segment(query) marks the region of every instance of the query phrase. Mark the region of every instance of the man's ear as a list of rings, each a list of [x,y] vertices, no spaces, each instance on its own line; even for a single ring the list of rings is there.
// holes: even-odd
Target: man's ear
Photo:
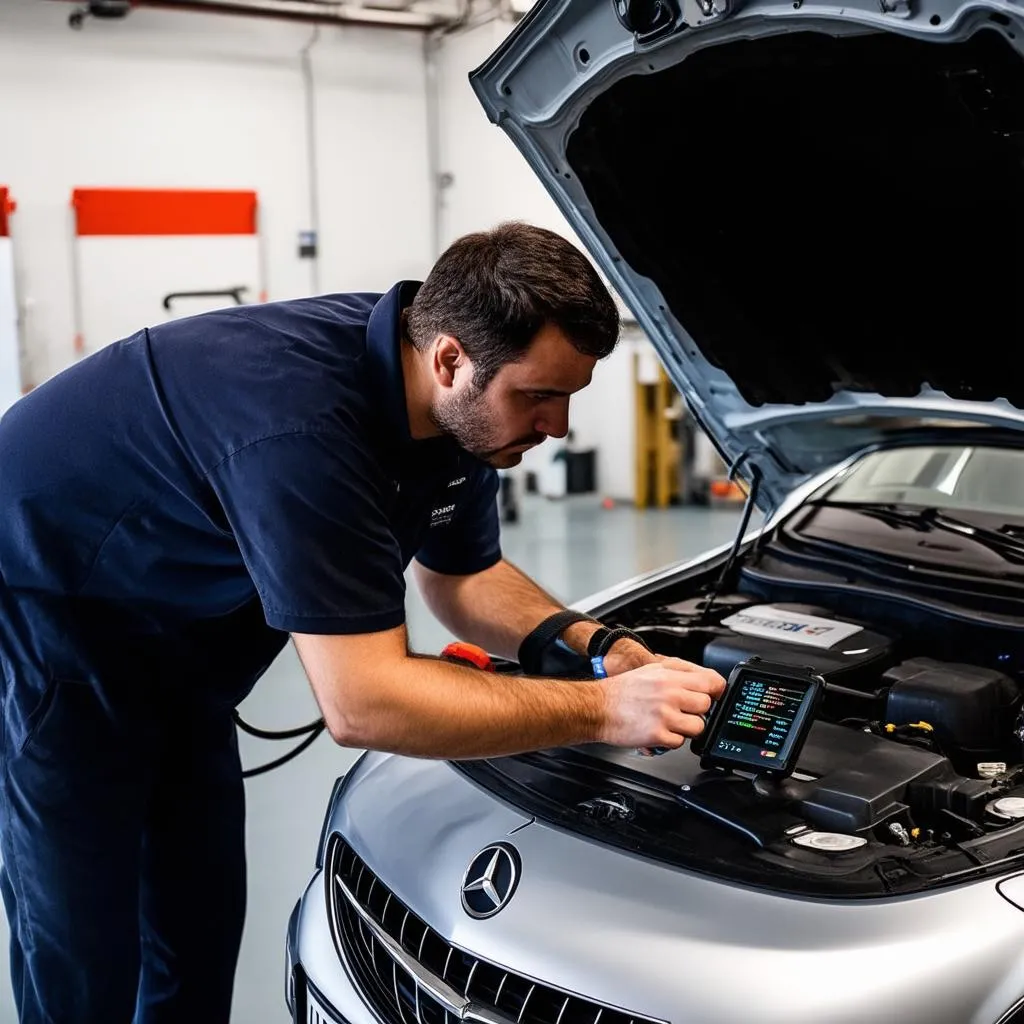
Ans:
[[[435,341],[433,350],[432,369],[435,378],[442,387],[452,387],[455,383],[458,376],[463,375],[468,371],[472,372],[470,361],[458,339],[449,335],[439,335]]]

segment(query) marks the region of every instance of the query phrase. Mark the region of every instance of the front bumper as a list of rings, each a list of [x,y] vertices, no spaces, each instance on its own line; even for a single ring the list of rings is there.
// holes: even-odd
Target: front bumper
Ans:
[[[324,889],[324,874],[319,870],[311,880],[304,895],[297,903],[290,916],[287,934],[285,973],[285,999],[293,1024],[379,1024],[352,984],[347,973],[339,962],[330,933]],[[300,943],[299,935],[304,933],[308,936],[317,936],[318,941]]]

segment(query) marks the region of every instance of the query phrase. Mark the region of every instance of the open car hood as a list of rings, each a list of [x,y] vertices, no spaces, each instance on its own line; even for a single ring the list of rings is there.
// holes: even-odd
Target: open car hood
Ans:
[[[1005,3],[961,0],[677,0],[540,0],[495,53],[470,78],[487,113],[514,141],[651,340],[697,421],[710,434],[726,460],[760,472],[762,504],[773,504],[806,477],[871,444],[980,435],[1024,443],[1023,305],[1020,298],[1024,225],[1024,13]]]

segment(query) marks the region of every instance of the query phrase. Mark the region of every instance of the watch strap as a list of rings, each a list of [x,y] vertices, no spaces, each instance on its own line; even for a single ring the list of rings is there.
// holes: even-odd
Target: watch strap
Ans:
[[[543,654],[548,645],[558,638],[566,628],[578,622],[596,622],[590,615],[570,609],[564,609],[546,618],[524,638],[518,649],[517,659],[521,667],[529,674],[540,674]]]
[[[605,657],[614,644],[620,640],[627,639],[634,641],[649,651],[649,647],[641,637],[633,631],[624,627],[618,627],[610,630],[605,629],[601,637],[596,642],[592,642],[593,651],[588,644],[588,655]]]
[[[600,626],[589,639],[587,649],[587,656],[591,658],[602,656],[600,648],[605,639],[611,631],[606,626]]]

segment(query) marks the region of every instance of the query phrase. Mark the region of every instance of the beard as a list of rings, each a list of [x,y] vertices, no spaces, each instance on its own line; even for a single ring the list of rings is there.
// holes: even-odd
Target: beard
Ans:
[[[514,452],[507,450],[522,445],[537,445],[545,439],[545,435],[536,433],[516,439],[502,441],[500,424],[488,406],[484,392],[472,385],[443,402],[437,402],[431,407],[430,416],[435,426],[467,452],[499,469],[518,465],[522,458],[522,452]]]

